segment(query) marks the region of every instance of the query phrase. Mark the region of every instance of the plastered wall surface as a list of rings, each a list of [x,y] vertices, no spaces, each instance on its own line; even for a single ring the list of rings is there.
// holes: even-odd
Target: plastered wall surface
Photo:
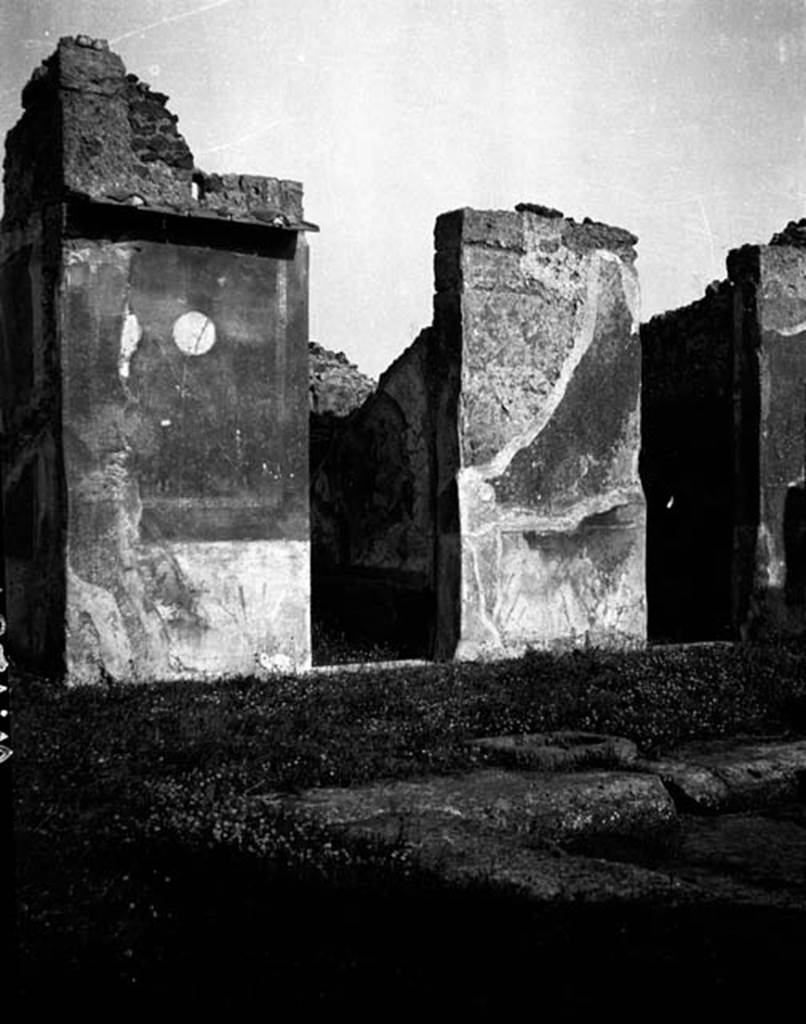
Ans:
[[[158,678],[250,673],[263,666],[294,667],[309,660],[307,466],[307,409],[295,400],[308,389],[304,348],[287,344],[288,324],[298,318],[303,267],[292,262],[153,243],[113,244],[75,240],[66,250],[62,355],[65,471],[70,502],[67,545],[68,668],[72,676],[82,678],[104,663],[112,675]]]
[[[460,618],[457,657],[476,657],[517,653],[529,646],[636,643],[645,639],[644,558],[644,502],[638,474],[640,375],[638,287],[632,236],[621,230],[530,211],[461,211],[439,217],[436,232],[437,329],[459,362],[457,491],[459,512]]]

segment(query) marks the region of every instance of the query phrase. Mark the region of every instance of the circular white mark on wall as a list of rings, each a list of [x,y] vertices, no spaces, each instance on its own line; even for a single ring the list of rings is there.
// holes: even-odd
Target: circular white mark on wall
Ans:
[[[173,326],[173,337],[176,344],[183,353],[196,356],[205,354],[214,346],[216,338],[215,325],[207,315],[197,311],[190,311],[178,317]]]

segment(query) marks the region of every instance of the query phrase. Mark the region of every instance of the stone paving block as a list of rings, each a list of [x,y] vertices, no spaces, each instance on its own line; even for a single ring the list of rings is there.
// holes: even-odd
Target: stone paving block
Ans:
[[[527,838],[531,843],[580,847],[595,841],[627,840],[654,845],[672,839],[679,823],[672,799],[657,775],[619,771],[535,774],[491,769],[456,777],[436,777],[346,789],[324,788],[310,790],[297,797],[276,796],[269,803],[305,814],[312,814],[329,824],[374,827],[384,822],[383,827],[411,832],[423,815],[449,822],[468,822]]]
[[[690,809],[713,812],[754,808],[801,798],[806,784],[806,740],[785,741],[777,740],[762,740],[740,743],[727,740],[693,743],[671,752],[667,760],[660,762],[639,762],[640,766],[659,775],[677,794],[678,800]]]

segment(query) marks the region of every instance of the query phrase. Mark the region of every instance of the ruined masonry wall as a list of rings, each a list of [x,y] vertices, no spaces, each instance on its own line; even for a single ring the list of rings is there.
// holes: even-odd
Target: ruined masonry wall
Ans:
[[[315,613],[368,640],[395,644],[399,650],[420,655],[430,653],[433,640],[435,515],[433,497],[433,453],[434,433],[431,408],[434,383],[430,369],[430,329],[426,329],[381,377],[374,392],[340,430],[312,481],[311,493]]]
[[[655,318],[642,328],[643,362],[643,422],[642,473],[648,501],[648,589],[651,640],[680,641],[779,637],[806,633],[806,332],[806,254],[803,224],[792,224],[768,246],[745,246],[728,254],[728,280],[709,287],[704,298],[688,307]]]
[[[6,151],[4,226],[22,225],[37,207],[71,195],[124,203],[134,202],[191,213],[231,216],[255,214],[265,217],[279,215],[293,224],[302,220],[302,185],[295,181],[246,175],[207,174],[195,167],[193,155],[177,128],[178,118],[166,108],[167,97],[127,72],[120,57],[109,50],[105,42],[82,37],[62,39],[56,51],[37,69],[23,92],[24,115],[8,135]]]
[[[806,634],[806,332],[806,249],[791,228],[768,246],[748,246],[730,253],[727,267],[742,300],[737,305],[737,337],[745,354],[745,375],[753,389],[744,418],[753,424],[754,464],[749,484],[755,491],[755,548],[751,549],[749,536],[744,546],[752,552],[752,582],[745,623],[746,635],[765,637]]]
[[[644,501],[638,474],[640,374],[638,331],[638,288],[633,237],[626,231],[524,207],[514,212],[459,210],[437,220],[435,324],[440,346],[457,362],[456,471],[458,522],[443,521],[437,577],[458,592],[458,614],[453,618],[458,658],[514,654],[531,645],[628,644],[645,639],[644,554]]]
[[[299,183],[237,175],[205,175],[197,169],[163,97],[138,81],[102,41],[64,39],[25,89],[23,118],[7,137],[5,212],[0,250],[0,368],[2,372],[2,470],[10,647],[15,660],[78,683],[236,676],[310,665],[310,549],[308,511],[308,249],[301,233],[302,193]]]

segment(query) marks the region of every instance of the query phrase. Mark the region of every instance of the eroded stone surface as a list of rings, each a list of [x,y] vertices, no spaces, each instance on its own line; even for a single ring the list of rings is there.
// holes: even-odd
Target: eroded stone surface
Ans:
[[[806,831],[804,819],[787,820],[783,813],[778,817],[753,813],[735,813],[709,817],[688,817],[683,820],[680,844],[674,857],[663,864],[663,868],[687,884],[700,887],[715,897],[738,902],[778,903],[792,909],[806,906]]]
[[[700,897],[701,889],[662,871],[581,854],[568,855],[557,848],[550,854],[535,847],[528,838],[491,829],[474,821],[425,812],[412,819],[403,819],[398,815],[389,815],[343,826],[348,834],[377,839],[397,846],[401,844],[422,864],[439,872],[442,877],[457,881],[481,880],[511,886],[532,899],[543,901],[567,900],[601,902],[615,899],[632,900],[643,899],[681,901]]]
[[[153,205],[177,211],[255,217],[267,223],[296,223],[302,220],[302,187],[299,182],[236,174],[207,174],[195,167],[192,153],[177,127],[177,117],[166,108],[167,97],[127,72],[120,57],[109,49],[105,40],[63,37],[56,50],[35,72],[23,92],[24,115],[9,134],[5,164],[6,194],[3,223],[7,228],[22,224],[40,204],[70,195],[137,206]],[[51,143],[57,137],[62,141],[58,148]]]
[[[300,812],[313,814],[329,824],[348,824],[387,831],[396,828],[406,836],[416,836],[423,820],[466,821],[530,838],[530,842],[573,845],[624,837],[651,843],[663,841],[676,833],[677,819],[672,799],[656,776],[618,772],[595,772],[535,774],[489,770],[452,778],[438,777],[346,789],[323,788],[308,791],[298,798],[276,798],[275,804]]]
[[[647,762],[648,766],[670,781],[693,804],[705,810],[716,811],[748,809],[797,799],[803,793],[806,780],[806,741],[758,741],[743,743],[728,740],[688,744],[670,753],[668,763]]]

